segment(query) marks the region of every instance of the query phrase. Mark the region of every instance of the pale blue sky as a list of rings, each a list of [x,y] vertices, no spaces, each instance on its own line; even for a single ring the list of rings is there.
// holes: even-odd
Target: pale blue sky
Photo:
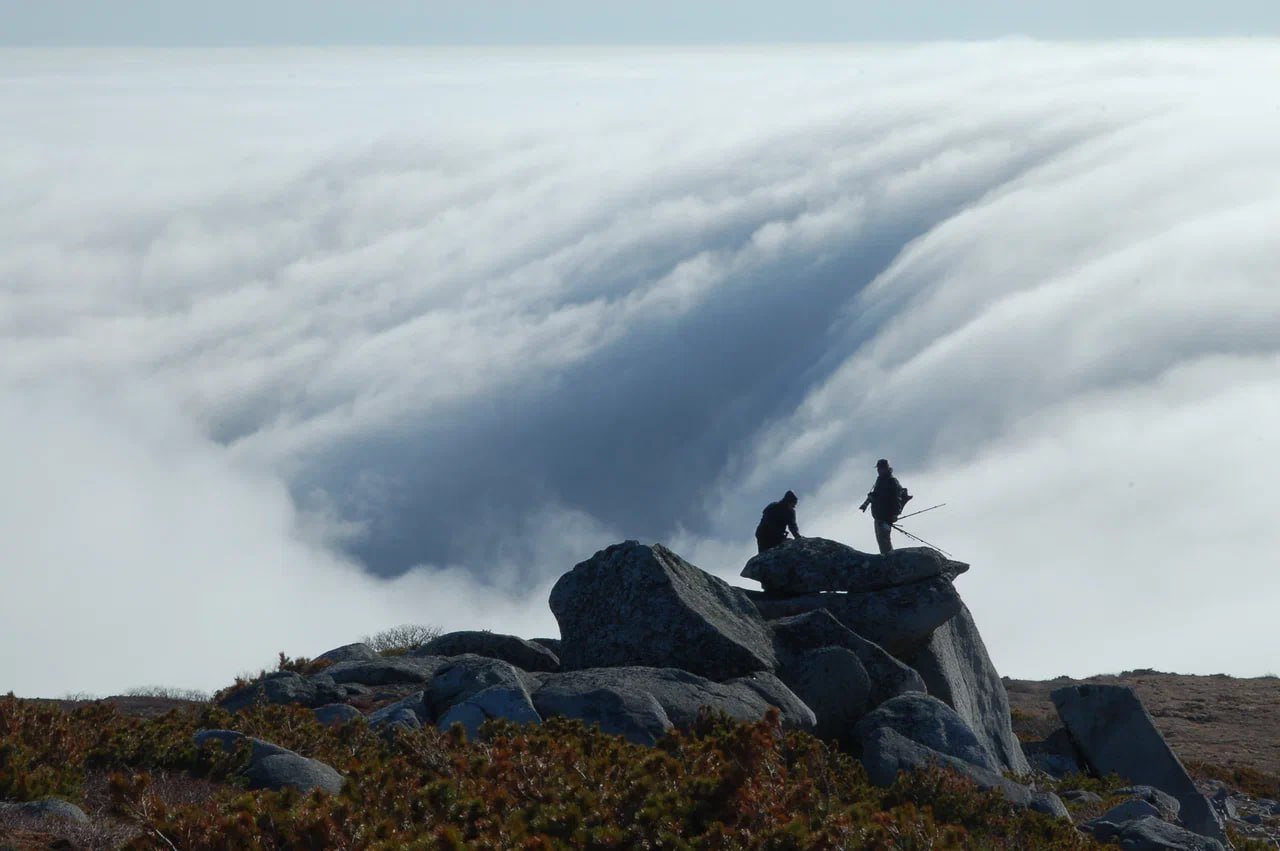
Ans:
[[[0,45],[144,45],[167,46],[383,44],[599,44],[857,41],[993,38],[1012,35],[1067,39],[1149,36],[1251,36],[1280,34],[1280,4],[1274,0],[1081,0],[1068,4],[1021,0],[898,0],[892,4],[875,0],[647,0],[643,3],[584,0],[223,0],[215,3],[179,0],[0,0]]]

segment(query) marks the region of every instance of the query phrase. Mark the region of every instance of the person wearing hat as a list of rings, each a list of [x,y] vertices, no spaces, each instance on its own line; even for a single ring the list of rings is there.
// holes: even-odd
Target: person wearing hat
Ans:
[[[771,503],[765,507],[755,533],[759,552],[762,553],[784,543],[788,529],[794,539],[801,537],[798,531],[795,510],[798,500],[794,492],[788,490],[781,500]]]
[[[876,540],[881,554],[887,554],[894,549],[890,538],[892,529],[906,503],[911,497],[894,476],[892,468],[887,459],[879,459],[876,464],[878,475],[877,481],[860,508],[864,513],[869,505],[872,510]]]

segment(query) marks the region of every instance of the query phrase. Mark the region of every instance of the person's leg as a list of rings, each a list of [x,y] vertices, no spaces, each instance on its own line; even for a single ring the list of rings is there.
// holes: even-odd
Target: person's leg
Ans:
[[[876,539],[881,555],[894,551],[890,538],[892,529],[891,524],[876,520],[874,523]]]
[[[758,553],[762,553],[771,548],[772,544],[764,537],[757,534],[756,538],[758,546]]]

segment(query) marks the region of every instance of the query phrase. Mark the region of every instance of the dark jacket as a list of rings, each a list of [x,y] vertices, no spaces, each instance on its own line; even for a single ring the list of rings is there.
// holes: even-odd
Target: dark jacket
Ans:
[[[903,489],[897,479],[891,474],[880,474],[870,495],[872,516],[875,520],[883,522],[895,522],[902,511],[901,493]]]
[[[761,519],[756,530],[756,538],[773,541],[782,541],[785,537],[785,530],[789,529],[793,537],[799,538],[794,505],[780,501],[771,503],[763,509]]]

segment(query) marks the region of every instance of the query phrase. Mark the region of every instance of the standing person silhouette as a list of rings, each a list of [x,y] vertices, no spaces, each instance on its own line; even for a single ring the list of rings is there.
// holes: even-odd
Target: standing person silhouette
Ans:
[[[759,553],[780,545],[785,541],[788,529],[795,539],[801,538],[797,526],[795,508],[798,503],[798,498],[793,491],[788,490],[781,500],[771,503],[763,509],[761,519],[755,532]]]
[[[888,459],[879,459],[876,465],[878,477],[873,488],[860,508],[864,513],[869,505],[872,511],[876,541],[882,555],[893,551],[891,536],[892,528],[906,503],[911,497],[894,476]]]

